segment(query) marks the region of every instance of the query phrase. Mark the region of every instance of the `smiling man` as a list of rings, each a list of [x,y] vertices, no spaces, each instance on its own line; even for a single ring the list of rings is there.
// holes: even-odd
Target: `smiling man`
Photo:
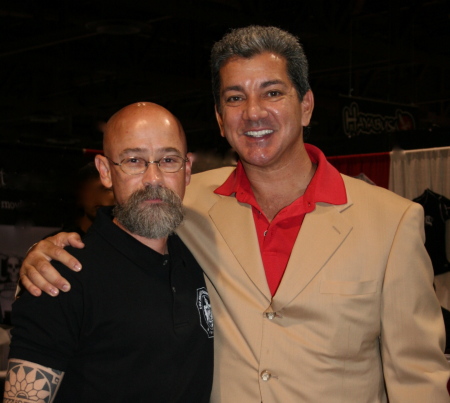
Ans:
[[[115,208],[100,209],[93,225],[84,240],[85,249],[70,251],[89,269],[73,277],[62,265],[56,267],[72,281],[72,291],[57,299],[46,296],[38,299],[25,292],[14,304],[12,318],[14,327],[4,397],[6,402],[40,401],[71,402],[209,402],[212,380],[213,350],[213,326],[208,294],[200,267],[179,238],[173,233],[183,219],[182,201],[191,173],[191,163],[187,154],[184,132],[179,123],[166,109],[152,103],[137,103],[124,108],[109,119],[104,134],[104,156],[96,155],[96,163],[104,187],[112,187],[117,204]]]
[[[423,213],[421,207],[388,191],[340,174],[329,164],[321,151],[303,141],[303,128],[309,124],[315,103],[308,81],[308,63],[297,38],[275,27],[252,26],[232,31],[214,45],[211,55],[213,93],[220,130],[240,157],[237,167],[212,170],[193,176],[185,198],[186,222],[176,230],[205,271],[215,318],[215,369],[211,403],[348,403],[399,403],[450,402],[446,387],[450,372],[444,354],[444,328],[441,311],[433,287],[433,270],[424,246]],[[40,293],[30,280],[50,294],[69,289],[68,282],[50,270],[48,258],[59,258],[73,268],[80,264],[51,242],[43,241],[29,254],[22,268],[23,282],[36,296]],[[67,236],[59,236],[51,241],[65,244]]]

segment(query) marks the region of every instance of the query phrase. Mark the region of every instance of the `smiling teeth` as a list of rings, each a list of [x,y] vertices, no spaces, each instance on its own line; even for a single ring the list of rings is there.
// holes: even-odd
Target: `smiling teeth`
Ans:
[[[274,133],[273,132],[273,130],[260,130],[258,131],[249,131],[245,132],[246,137],[247,136],[254,137],[262,137],[268,134]]]

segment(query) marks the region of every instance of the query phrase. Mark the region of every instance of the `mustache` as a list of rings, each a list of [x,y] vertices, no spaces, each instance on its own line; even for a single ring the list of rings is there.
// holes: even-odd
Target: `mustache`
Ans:
[[[181,223],[184,217],[181,197],[172,190],[164,187],[157,187],[147,186],[147,187],[134,191],[123,204],[118,204],[114,207],[113,214],[119,223],[131,233],[151,239],[157,239],[169,236]],[[156,200],[162,200],[158,203],[146,203],[147,200]]]
[[[163,187],[146,186],[145,188],[136,190],[130,197],[129,201],[133,203],[138,203],[143,202],[147,200],[151,200],[158,199],[167,204],[172,205],[178,206],[182,203],[181,199],[175,192],[170,189]]]

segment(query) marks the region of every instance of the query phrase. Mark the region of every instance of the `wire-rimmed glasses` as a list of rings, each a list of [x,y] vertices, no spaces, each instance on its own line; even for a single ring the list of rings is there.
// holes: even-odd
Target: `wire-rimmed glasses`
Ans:
[[[128,175],[136,175],[145,173],[148,168],[149,164],[157,164],[160,170],[167,173],[175,173],[179,171],[183,168],[184,164],[190,160],[186,156],[186,158],[176,155],[167,155],[158,160],[152,161],[148,161],[143,158],[139,157],[128,157],[124,159],[119,163],[115,162],[109,157],[105,156],[109,161],[115,165],[120,167],[123,172]]]

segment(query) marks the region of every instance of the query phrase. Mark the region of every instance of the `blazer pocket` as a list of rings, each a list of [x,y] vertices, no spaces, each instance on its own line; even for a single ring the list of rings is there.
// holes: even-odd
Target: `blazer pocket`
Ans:
[[[371,294],[376,292],[378,282],[374,280],[368,281],[359,282],[347,281],[341,281],[325,280],[321,282],[320,289],[320,293],[327,294],[355,295]]]

